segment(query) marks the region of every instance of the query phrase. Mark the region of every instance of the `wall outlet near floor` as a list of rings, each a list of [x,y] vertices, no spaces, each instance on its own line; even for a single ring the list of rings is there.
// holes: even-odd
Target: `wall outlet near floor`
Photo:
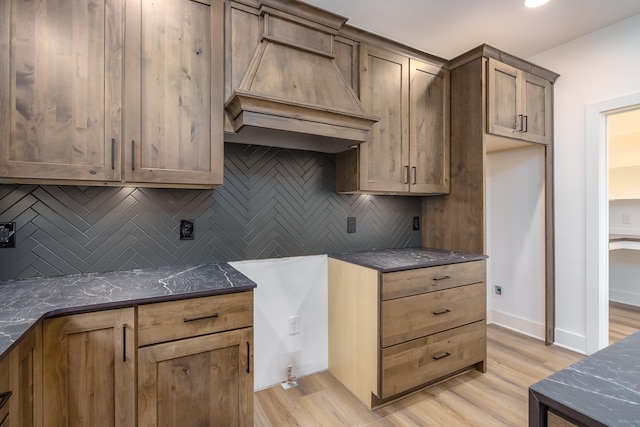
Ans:
[[[292,315],[294,316],[289,316],[288,321],[288,329],[289,335],[295,335],[300,333],[300,316],[298,315]]]
[[[497,296],[502,296],[502,287],[499,285],[494,285],[494,294]]]

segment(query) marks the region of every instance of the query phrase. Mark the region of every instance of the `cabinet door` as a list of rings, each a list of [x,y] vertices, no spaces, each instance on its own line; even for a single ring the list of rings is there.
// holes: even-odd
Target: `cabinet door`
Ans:
[[[487,132],[497,135],[520,139],[520,128],[522,117],[520,110],[521,100],[521,91],[519,87],[519,72],[516,68],[492,59],[488,59],[487,118]]]
[[[129,427],[135,425],[135,365],[134,308],[128,308],[60,317],[44,321],[43,338],[43,417],[48,427],[67,426],[116,426]]]
[[[551,83],[539,77],[523,72],[522,74],[523,108],[522,112],[524,120],[522,138],[528,141],[547,144],[551,142],[552,136],[552,130]]]
[[[410,151],[410,191],[417,193],[449,193],[449,71],[412,59],[410,59]]]
[[[226,427],[241,426],[253,426],[253,362],[252,358],[253,328],[245,328],[237,330],[191,338],[140,348],[138,352],[139,360],[138,383],[138,415],[140,427],[156,427],[191,425],[222,426]]]
[[[0,6],[0,120],[0,177],[66,180],[120,181],[121,96],[122,92],[123,0],[41,0],[37,1],[1,0]]]
[[[404,56],[368,45],[361,45],[361,59],[361,98],[367,113],[381,118],[379,122],[373,125],[370,140],[360,145],[360,190],[367,191],[394,192],[409,192],[409,134],[408,129],[409,111],[409,59]]]
[[[7,394],[12,392],[9,383],[9,357],[5,356],[4,358],[0,358],[0,427],[9,427],[10,420],[9,415],[9,407],[11,400],[10,396],[8,401],[7,399]]]
[[[133,0],[127,2],[126,86],[124,168],[126,181],[146,183],[221,185],[223,176],[223,57],[224,25],[223,0],[165,0],[149,1]]]
[[[13,393],[11,400],[10,411],[12,415],[10,427],[25,427],[42,426],[42,352],[41,348],[42,338],[41,325],[37,324],[35,328],[21,339],[19,343],[11,351],[9,355],[10,379],[11,389]]]

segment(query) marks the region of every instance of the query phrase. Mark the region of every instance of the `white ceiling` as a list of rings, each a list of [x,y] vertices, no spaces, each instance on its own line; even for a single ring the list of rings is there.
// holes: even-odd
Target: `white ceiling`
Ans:
[[[525,9],[522,0],[305,0],[305,2],[349,18],[349,24],[389,38],[446,59],[450,59],[484,43],[525,59],[553,47],[623,19],[640,13],[640,0],[551,0],[548,4],[536,9]]]

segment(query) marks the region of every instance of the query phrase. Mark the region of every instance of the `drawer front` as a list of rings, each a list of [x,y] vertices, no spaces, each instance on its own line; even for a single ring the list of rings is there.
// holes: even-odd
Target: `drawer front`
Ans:
[[[380,344],[383,348],[450,329],[467,324],[486,319],[486,305],[485,298],[486,286],[484,282],[475,284],[385,301],[381,302],[381,329]]]
[[[206,297],[196,298],[138,306],[138,346],[146,345],[240,328],[252,326],[253,322],[253,291]]]
[[[486,282],[486,275],[485,260],[476,261],[410,270],[382,274],[381,299],[386,300],[440,290],[470,284],[482,282]]]
[[[473,365],[486,359],[486,324],[484,320],[472,324],[381,350],[381,375],[380,394],[379,398],[384,399],[426,384]]]

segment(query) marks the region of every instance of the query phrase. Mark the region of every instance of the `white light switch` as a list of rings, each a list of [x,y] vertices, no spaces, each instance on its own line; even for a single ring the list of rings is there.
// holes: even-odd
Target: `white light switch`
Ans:
[[[623,214],[622,217],[622,223],[625,224],[632,224],[631,219],[631,214]]]

